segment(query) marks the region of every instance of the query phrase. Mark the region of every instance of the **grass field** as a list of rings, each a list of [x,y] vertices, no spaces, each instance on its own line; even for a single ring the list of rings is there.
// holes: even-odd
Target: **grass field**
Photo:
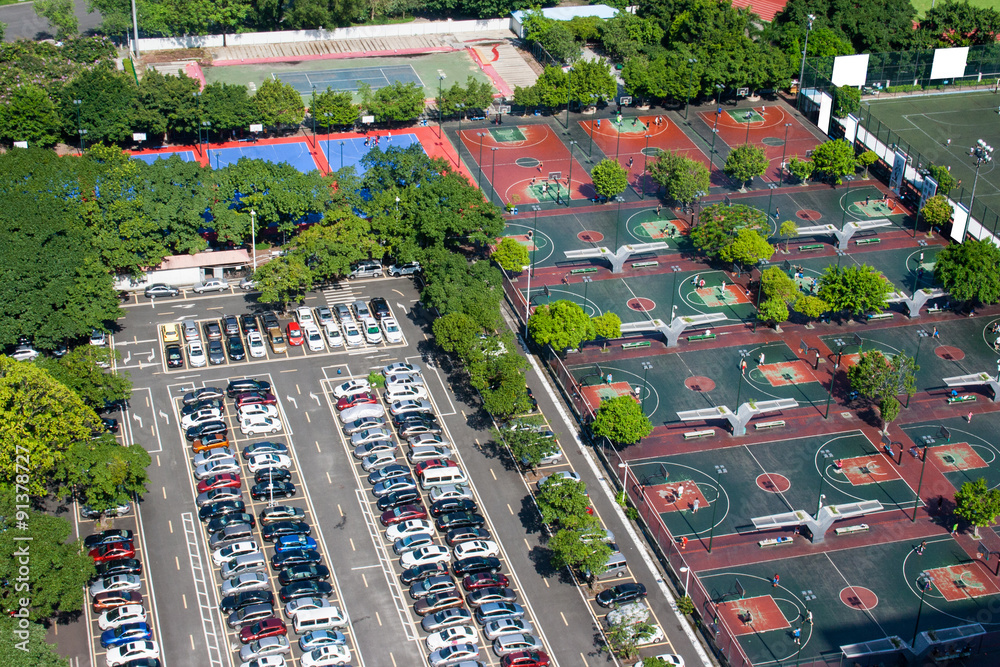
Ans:
[[[917,9],[918,17],[922,17],[932,6],[937,0],[911,0],[911,4]],[[989,8],[1000,10],[1000,0],[969,0],[970,6]]]

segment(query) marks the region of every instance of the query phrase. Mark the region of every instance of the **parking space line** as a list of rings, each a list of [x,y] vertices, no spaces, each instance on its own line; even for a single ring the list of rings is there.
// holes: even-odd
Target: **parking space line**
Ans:
[[[209,659],[209,665],[222,667],[224,665],[215,622],[215,614],[209,594],[193,516],[189,511],[181,514],[182,524],[189,558],[189,562],[194,582],[198,606]],[[185,609],[187,604],[185,598]]]

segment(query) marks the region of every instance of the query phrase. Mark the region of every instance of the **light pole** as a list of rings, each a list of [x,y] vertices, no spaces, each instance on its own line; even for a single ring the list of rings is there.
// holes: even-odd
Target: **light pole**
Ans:
[[[644,361],[642,363],[642,368],[644,369],[643,382],[643,397],[641,403],[641,409],[645,415],[644,407],[646,398],[648,394],[648,386],[647,381],[648,371],[654,367],[650,362]]]
[[[344,161],[343,154],[345,142],[344,141],[340,141],[340,161],[341,169],[345,168],[344,167]]]
[[[784,126],[785,128],[783,144],[783,149],[781,162],[779,166],[779,184],[783,183],[785,167],[784,168],[785,162],[787,145],[787,141],[788,129],[791,125],[791,123],[785,123]]]
[[[688,592],[689,584],[690,572],[690,568],[686,566],[679,567],[679,572],[684,573],[685,575],[684,596],[687,596]]]
[[[84,140],[85,135],[89,132],[85,129],[80,129],[78,130],[80,137],[80,153],[82,157],[84,150],[85,143]]]
[[[620,142],[622,131],[621,125],[619,122],[617,125],[617,132],[616,149],[615,158],[616,162],[619,158],[620,148]]]
[[[439,122],[439,139],[443,138],[442,131],[442,85],[443,81],[446,77],[445,73],[439,71],[439,93],[437,102]]]
[[[486,133],[481,131],[478,135],[480,139],[480,143],[479,158],[478,162],[479,164],[479,172],[477,180],[477,185],[481,190],[482,164],[482,153],[484,137]]]
[[[648,166],[648,143],[651,136],[647,134],[645,137],[645,146],[643,150],[643,156],[644,160],[643,165],[643,171],[641,177],[640,196],[641,200],[644,200],[644,189],[645,177]]]
[[[920,497],[926,464],[928,455],[931,448],[930,446],[925,446],[923,450],[923,458],[920,475],[918,483],[918,487],[916,491],[913,511],[913,515],[911,519],[911,523],[916,523],[917,513],[920,503]]]
[[[921,614],[926,592],[932,587],[932,577],[925,571],[920,574],[917,579],[917,585],[920,590],[920,599],[913,637],[911,641],[911,647],[915,643],[918,633]]]
[[[588,163],[592,163],[592,154],[593,138],[595,127],[594,121],[591,121],[590,130],[589,135],[590,135],[588,151]],[[591,100],[596,112],[596,101],[597,97],[595,94],[591,93]]]
[[[458,115],[458,135],[459,151],[462,142],[461,139],[461,124],[463,112],[464,112],[465,104],[461,103],[455,104]]]
[[[844,197],[849,197],[851,182],[855,179],[854,175],[847,175],[843,177],[847,182],[847,190]],[[842,216],[841,229],[843,229],[846,219],[846,214],[849,202],[842,207]]]
[[[713,506],[712,522],[711,523],[709,544],[707,550],[710,555],[714,539],[714,531],[716,520],[718,505],[720,504],[722,495],[721,486],[721,476],[724,474],[729,473],[725,466],[720,464],[715,466],[717,475],[716,478],[716,484],[717,496]]]
[[[496,190],[495,181],[496,152],[500,148],[496,147],[491,147],[492,159],[492,163],[491,186],[491,204]]]
[[[749,144],[749,133],[754,112],[752,110],[748,110],[744,116],[747,125],[746,132],[745,144]]]
[[[738,386],[738,390],[736,402],[736,411],[738,411],[741,397],[742,381],[744,374],[744,370],[746,362],[746,358],[751,354],[747,349],[740,349],[738,352],[741,358],[738,367],[739,371]]]
[[[82,99],[74,99],[73,103],[75,106],[77,111],[78,127],[78,134],[80,135],[81,145],[81,157],[83,153],[83,137],[84,133],[82,129],[81,118],[81,113]]]
[[[569,111],[572,93],[571,81],[572,73],[572,67],[567,72],[567,92],[566,115],[565,129],[564,134],[569,134]]]
[[[686,122],[688,121],[689,101],[690,101],[691,89],[693,85],[693,65],[697,63],[697,60],[693,58],[688,58],[689,70],[689,85],[686,92],[686,101],[684,118]]]
[[[312,98],[310,107],[309,111],[312,122],[312,126],[314,145],[314,150],[318,149],[317,148],[316,121],[315,111],[316,91],[316,87],[314,84],[312,87]]]
[[[992,161],[992,155],[994,148],[986,143],[980,138],[972,150],[972,155],[976,160],[976,170],[969,208],[969,214],[972,215],[976,189],[978,182],[978,177],[980,168],[983,163],[987,163]]]
[[[804,81],[804,70],[805,68],[809,34],[812,30],[815,17],[813,14],[807,14],[808,26],[806,34],[805,41],[802,53],[802,59],[800,71],[799,88],[799,94],[797,100],[797,109],[799,109],[801,105],[801,98],[803,93]]]
[[[256,254],[255,231],[255,219],[256,213],[254,209],[252,209],[249,211],[251,218],[252,249],[253,266],[254,272],[256,269]]]
[[[586,314],[587,300],[587,293],[589,285],[594,280],[588,276],[581,277],[585,287],[584,290],[582,305],[581,306]]]
[[[535,270],[534,263],[535,249],[536,251],[535,237],[537,233],[537,216],[540,209],[539,205],[532,205],[531,209],[534,213],[534,219],[531,239],[532,243],[528,275],[525,315],[525,331],[524,335],[525,341],[527,341],[528,333],[527,323],[529,318],[530,308],[530,302],[531,280]]]
[[[718,132],[717,125],[718,127],[719,118],[721,114],[721,107],[717,106],[715,122],[712,129],[713,135],[710,151],[710,173],[714,168],[714,155],[715,151],[714,147]],[[717,87],[720,87],[717,83]]]
[[[827,465],[826,461],[834,456],[833,452],[828,449],[821,449],[819,454],[823,460],[822,460],[820,468],[820,477],[821,477],[818,496],[817,499],[817,508],[816,515],[817,517],[823,505],[823,501],[825,497],[823,493],[826,477],[826,471]]]
[[[210,158],[210,153],[206,153],[210,148],[210,135],[211,121],[202,121],[200,125],[206,129],[204,129],[205,135],[205,149],[204,153],[207,157],[210,168],[211,165]]]
[[[767,215],[770,217],[771,203],[772,203],[773,193],[778,187],[778,185],[773,183],[768,183],[769,192],[768,207]],[[776,227],[778,227],[778,222],[777,217],[775,217]]]
[[[333,114],[327,112],[323,114],[326,120],[327,136],[326,142],[327,146],[326,156],[328,163],[328,169],[332,172],[330,152],[330,146],[332,122]],[[343,162],[341,157],[341,169],[343,169]]]
[[[621,205],[624,200],[620,195],[616,195],[615,199],[618,204],[616,219],[615,232],[615,245],[611,252],[616,253],[618,250],[618,235],[620,224],[620,219]]]
[[[676,294],[676,290],[677,274],[681,271],[681,267],[675,265],[670,267],[671,271],[673,274],[673,284],[671,292],[671,302],[670,300],[671,313],[673,314],[674,303],[674,299]]]
[[[570,140],[569,143],[569,150],[571,158],[569,165],[569,176],[567,184],[568,188],[567,198],[566,203],[567,207],[570,206],[570,202],[572,191],[572,185],[573,155],[573,148],[577,143],[577,141]],[[558,182],[557,187],[558,189]]]

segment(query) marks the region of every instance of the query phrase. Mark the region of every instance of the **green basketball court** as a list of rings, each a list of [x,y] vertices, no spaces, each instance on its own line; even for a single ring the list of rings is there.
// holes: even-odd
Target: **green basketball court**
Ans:
[[[508,142],[525,141],[526,138],[519,128],[515,126],[505,128],[489,129],[489,133],[496,142],[504,143]]]

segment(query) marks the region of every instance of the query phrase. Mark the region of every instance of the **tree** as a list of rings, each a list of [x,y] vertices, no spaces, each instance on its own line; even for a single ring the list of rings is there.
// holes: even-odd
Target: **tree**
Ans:
[[[761,290],[766,297],[779,299],[784,302],[789,302],[797,299],[801,293],[796,282],[777,266],[772,266],[767,268],[762,272],[761,279]]]
[[[536,495],[536,501],[545,524],[568,529],[573,529],[585,524],[590,516],[586,511],[590,506],[590,501],[586,494],[586,484],[581,481],[551,476],[542,485]]]
[[[924,220],[931,226],[940,228],[950,223],[953,215],[953,208],[944,195],[936,195],[927,200],[920,213]]]
[[[886,307],[888,295],[893,291],[893,286],[885,276],[868,265],[842,267],[828,266],[819,279],[818,297],[829,303],[832,311],[847,311],[854,315],[860,315],[872,312],[881,312]]]
[[[599,196],[610,199],[624,191],[628,185],[628,173],[616,160],[604,159],[593,168],[591,176],[595,189]]]
[[[436,99],[436,103],[443,115],[452,116],[476,111],[480,113],[492,104],[493,100],[492,96],[493,88],[485,82],[480,81],[471,75],[467,78],[465,87],[456,82],[449,88],[442,91],[442,95]]]
[[[24,507],[28,504],[11,490],[0,490],[0,516],[5,517],[5,528],[0,533],[0,549],[8,556],[0,560],[0,580],[8,582],[6,606],[16,608],[16,598],[28,598],[29,621],[38,621],[51,618],[56,614],[78,612],[82,609],[84,587],[95,572],[94,563],[78,540],[68,541],[73,532],[71,524],[66,519]],[[29,554],[30,572],[26,583],[23,570],[26,564],[24,560],[17,558],[18,554]],[[24,653],[19,660],[3,664],[24,665]],[[39,474],[34,468],[29,476],[34,477]],[[8,649],[0,649],[0,656],[4,655]],[[4,644],[9,646],[11,635],[7,635],[8,639]]]
[[[503,442],[509,447],[515,462],[527,469],[531,470],[538,466],[545,454],[551,451],[553,447],[552,441],[543,437],[541,433],[533,430],[517,428],[506,428],[501,431],[497,430],[494,434],[494,439]]]
[[[861,93],[860,88],[852,86],[834,86],[834,115],[838,118],[845,118],[850,114],[857,113],[860,108],[861,100]]]
[[[352,127],[359,117],[359,107],[353,103],[352,93],[345,91],[334,91],[328,86],[326,90],[315,97],[309,109],[310,116],[316,119],[317,124],[328,129],[333,126],[344,127]]]
[[[593,577],[602,573],[612,552],[611,546],[602,540],[589,539],[587,530],[572,530],[564,528],[556,532],[549,541],[547,545],[552,552],[551,565],[555,568],[574,568],[583,572],[590,572]],[[600,524],[595,518],[595,523]]]
[[[829,28],[836,35],[846,37],[851,43],[856,53],[878,53],[902,50],[910,46],[913,36],[913,26],[917,11],[908,0],[864,0],[860,2],[846,3],[840,0],[821,4],[808,0],[791,0],[773,20],[777,27],[796,27],[801,35],[808,23],[807,15],[813,13],[816,17],[813,33],[809,38],[810,53],[812,57],[813,37],[818,29]]]
[[[543,16],[540,11],[533,11],[526,14],[523,20],[526,39],[539,43],[552,56],[563,63],[572,62],[578,59],[581,53],[581,49],[574,34],[564,22],[550,19]]]
[[[64,135],[78,137],[78,113],[80,126],[87,131],[86,141],[89,145],[98,142],[123,142],[131,140],[133,114],[138,94],[137,86],[124,72],[102,67],[83,71],[63,87],[58,95],[58,103]],[[75,104],[73,100],[80,100],[80,105]]]
[[[295,300],[299,300],[305,292],[309,291],[313,286],[311,273],[305,264],[302,257],[297,255],[276,258],[257,268],[253,275],[256,286],[260,291],[258,302],[272,304],[286,303]]]
[[[481,337],[478,352],[467,364],[469,375],[469,384],[479,392],[483,400],[483,408],[496,418],[506,418],[516,414],[523,414],[532,408],[528,397],[524,373],[527,363],[522,356],[510,350],[514,344],[512,338],[509,334],[505,336]]]
[[[788,244],[790,239],[798,236],[798,226],[793,220],[786,220],[781,223],[779,230],[779,236],[785,237],[786,244],[785,247],[785,253],[788,253]]]
[[[57,653],[55,646],[45,641],[47,630],[43,625],[4,614],[0,618],[0,634],[13,640],[0,643],[0,664],[4,667],[14,667],[28,663],[34,667],[68,667],[68,661]]]
[[[841,185],[843,176],[856,173],[857,165],[853,146],[843,139],[825,141],[813,151],[812,158],[814,170],[822,174],[837,185]]]
[[[144,495],[148,481],[146,469],[152,461],[148,453],[141,445],[120,446],[109,434],[88,440],[75,443],[67,454],[63,471],[57,474],[57,479],[62,483],[61,493],[70,493],[74,489],[84,503],[98,511],[103,511],[130,501],[136,496]]]
[[[663,37],[664,31],[655,21],[627,12],[620,11],[616,16],[603,22],[600,28],[601,41],[605,49],[613,59],[619,62],[623,62],[638,54],[646,47],[659,44]]]
[[[593,323],[596,336],[607,340],[616,339],[621,337],[621,320],[619,316],[609,311],[597,316],[591,318]]]
[[[610,69],[610,65],[600,58],[595,60],[579,60],[572,67],[569,74],[570,94],[572,100],[582,104],[594,105],[597,101],[607,101],[615,98],[617,91],[617,83]]]
[[[899,416],[901,409],[901,405],[895,397],[891,396],[886,396],[879,403],[879,411],[883,425],[884,429]]]
[[[719,257],[723,248],[729,245],[736,230],[742,228],[753,230],[762,230],[767,228],[767,217],[764,212],[753,207],[738,204],[730,206],[721,203],[704,207],[701,211],[697,222],[689,234],[689,239],[694,247],[711,258]]]
[[[915,364],[913,358],[901,353],[888,357],[879,351],[875,350],[861,353],[858,363],[848,368],[848,378],[852,389],[856,391],[863,397],[873,402],[904,394],[911,396],[916,393],[915,376],[920,367]]]
[[[63,40],[78,34],[78,20],[74,12],[74,6],[72,0],[35,0],[34,7],[36,14],[40,17],[45,19],[56,28],[55,40]]]
[[[776,249],[768,243],[766,238],[756,229],[743,228],[737,231],[736,236],[725,246],[719,252],[719,258],[727,262],[735,262],[747,266],[754,265],[762,260],[771,259]]]
[[[978,240],[969,238],[964,243],[948,245],[936,257],[935,276],[951,294],[954,299],[989,305],[1000,301],[1000,273],[996,270],[1000,263],[1000,249],[995,246],[989,238]]]
[[[108,348],[87,345],[74,347],[62,358],[42,358],[35,364],[44,369],[56,380],[71,390],[93,409],[100,410],[110,403],[126,399],[131,393],[132,383],[127,373],[113,373],[104,369],[111,367],[112,361],[120,361],[120,352]]]
[[[789,312],[785,301],[776,297],[771,297],[759,304],[757,316],[758,320],[767,323],[778,324],[787,320],[789,316]]]
[[[200,106],[194,127],[190,128],[187,132],[194,132],[203,119],[212,123],[211,128],[219,132],[223,132],[239,129],[248,130],[251,123],[259,122],[263,123],[263,116],[258,112],[256,99],[249,96],[246,86],[242,85],[216,82],[205,86],[199,98]]]
[[[451,312],[435,319],[432,324],[432,331],[438,345],[445,351],[455,355],[465,363],[469,363],[474,358],[473,354],[480,346],[479,336],[484,329],[470,316],[460,312]]]
[[[972,524],[974,528],[974,538],[980,539],[979,529],[992,525],[1000,514],[1000,488],[989,488],[984,478],[978,478],[978,480],[965,482],[955,494],[956,509],[955,514]]]
[[[634,618],[627,619],[622,622],[608,628],[605,634],[608,644],[608,648],[616,655],[623,659],[627,659],[634,655],[640,643],[654,636],[657,627],[649,623],[648,616],[640,619]]]
[[[989,44],[995,43],[1000,29],[1000,12],[990,6],[981,7],[972,5],[966,0],[965,2],[949,1],[936,4],[926,11],[920,22],[919,37],[931,47],[958,47]]]
[[[710,174],[708,168],[701,162],[671,151],[661,151],[657,158],[648,165],[648,171],[655,182],[666,189],[667,194],[676,201],[683,204],[689,204],[709,191],[710,181]]]
[[[786,169],[791,176],[802,182],[806,181],[812,176],[815,166],[813,162],[809,160],[800,160],[796,158],[791,158],[787,163]]]
[[[866,150],[857,157],[857,165],[865,168],[864,178],[867,179],[870,166],[876,163],[879,159],[878,154],[871,150]],[[932,165],[931,170],[933,171],[934,167]]]
[[[937,193],[943,195],[948,195],[951,190],[956,186],[957,182],[950,172],[947,167],[938,165],[931,165],[928,169],[931,175],[937,183]]]
[[[5,105],[0,105],[0,139],[8,142],[27,141],[30,146],[51,146],[57,142],[60,122],[55,105],[43,89],[33,84],[25,84],[12,89]]]
[[[265,78],[252,99],[252,107],[261,123],[267,126],[276,126],[285,125],[298,126],[303,120],[305,116],[305,106],[298,91],[292,86],[274,78]]]
[[[793,310],[805,316],[813,319],[817,319],[830,310],[829,304],[820,298],[812,295],[803,295],[794,302]]]
[[[748,144],[743,144],[730,151],[723,168],[725,173],[740,183],[741,187],[754,178],[763,174],[767,170],[768,162],[764,149]]]
[[[653,426],[647,416],[643,413],[641,405],[629,394],[608,399],[602,400],[591,428],[596,435],[609,438],[613,443],[625,445],[636,443],[652,432]]]
[[[300,257],[311,272],[311,279],[314,285],[350,275],[352,264],[378,255],[380,249],[376,240],[372,235],[368,221],[345,209],[334,209],[326,212],[322,221],[299,233],[298,238],[289,252]]]
[[[358,90],[361,99],[361,107],[375,117],[376,122],[385,123],[410,121],[418,117],[422,112],[425,106],[423,88],[412,82],[404,84],[396,81],[389,85],[373,92],[367,83],[360,83]]]
[[[497,245],[491,256],[494,261],[502,268],[506,271],[518,273],[524,270],[530,262],[529,253],[526,247],[513,238],[509,237],[505,237]]]
[[[567,300],[560,300],[553,303],[539,306],[528,319],[528,330],[535,342],[541,345],[550,345],[558,352],[568,349],[576,349],[584,341],[593,340],[596,336],[595,324],[578,304]]]

